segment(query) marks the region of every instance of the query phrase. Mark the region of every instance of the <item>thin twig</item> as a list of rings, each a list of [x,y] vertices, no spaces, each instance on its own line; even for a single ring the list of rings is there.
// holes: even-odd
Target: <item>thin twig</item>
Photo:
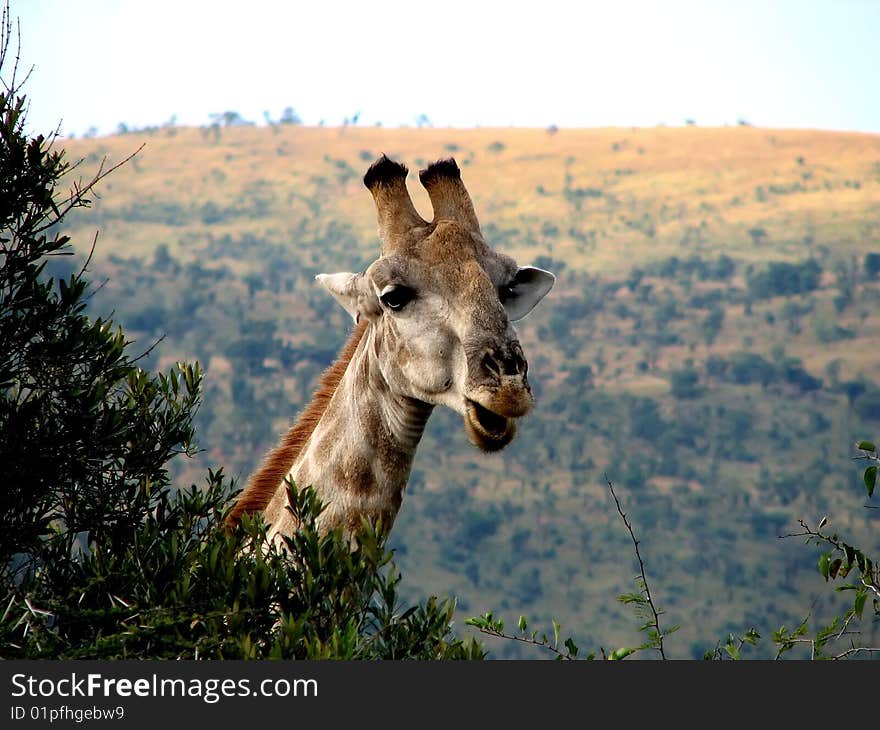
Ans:
[[[839,660],[844,659],[851,655],[864,652],[869,654],[880,653],[880,648],[868,647],[854,647],[831,658],[834,660]]]
[[[79,275],[81,278],[85,274],[90,263],[92,259],[96,248],[97,240],[99,235],[99,231],[96,231],[87,257],[80,270]]]
[[[73,208],[83,205],[83,199],[86,194],[92,192],[97,183],[130,161],[143,150],[147,143],[143,143],[139,148],[117,163],[105,169],[106,157],[100,163],[97,171],[85,185],[76,182],[67,197],[59,201],[53,201],[53,207],[57,206],[55,218],[34,229],[34,235],[38,234],[52,227],[65,217]]]
[[[852,610],[846,618],[843,623],[841,629],[833,639],[833,641],[839,640],[844,634],[848,633],[847,630],[851,622],[856,615]]]
[[[656,628],[658,636],[658,650],[662,659],[667,659],[665,654],[663,642],[664,636],[660,626],[660,614],[656,608],[653,601],[643,561],[639,548],[639,542],[629,521],[614,490],[612,483],[605,474],[605,479],[615,503],[617,511],[628,531],[634,546],[635,552],[637,558],[646,600],[653,616],[653,624]]]

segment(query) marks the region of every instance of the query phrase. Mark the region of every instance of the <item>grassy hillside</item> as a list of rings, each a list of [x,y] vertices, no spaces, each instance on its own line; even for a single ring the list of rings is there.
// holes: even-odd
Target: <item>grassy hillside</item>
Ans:
[[[452,129],[312,128],[285,126],[274,128],[168,129],[90,140],[71,140],[65,145],[73,157],[122,159],[145,140],[147,146],[134,163],[114,176],[101,207],[106,235],[138,249],[150,250],[158,237],[180,238],[180,233],[287,231],[308,197],[319,190],[328,196],[321,205],[352,227],[368,256],[375,248],[375,217],[359,180],[367,164],[384,151],[416,168],[441,156],[454,155],[462,165],[481,220],[506,234],[517,257],[550,252],[572,268],[597,273],[623,273],[636,257],[659,257],[693,251],[711,253],[721,250],[753,260],[763,259],[770,244],[775,255],[799,256],[809,246],[833,245],[838,253],[860,252],[877,231],[880,140],[876,135],[769,130],[746,127],[715,129],[681,128],[562,130],[555,133],[540,130]],[[415,182],[412,193],[418,208],[429,211],[426,195]],[[141,219],[139,226],[119,225],[125,212]],[[765,230],[760,247],[748,232],[757,227]]]
[[[457,157],[487,237],[501,251],[557,271],[559,286],[519,327],[539,405],[511,447],[499,456],[480,456],[467,444],[457,416],[441,411],[431,418],[393,540],[411,594],[456,593],[465,615],[493,609],[546,622],[556,616],[590,649],[633,641],[635,621],[613,598],[631,587],[632,556],[603,479],[612,478],[628,506],[669,620],[683,625],[672,655],[696,655],[728,630],[769,630],[833,610],[826,599],[812,554],[795,541],[776,539],[803,518],[830,514],[837,528],[870,541],[872,512],[859,511],[858,472],[850,460],[854,439],[875,436],[880,413],[880,364],[875,354],[880,316],[880,192],[880,136],[740,127],[571,130],[286,128],[165,129],[65,143],[85,177],[104,157],[117,162],[146,142],[143,152],[109,179],[93,209],[72,221],[74,239],[83,251],[101,230],[92,278],[110,280],[94,298],[97,311],[111,309],[144,346],[165,333],[151,362],[193,358],[208,366],[208,383],[200,433],[206,458],[184,468],[191,479],[208,463],[244,478],[292,420],[347,334],[347,316],[311,283],[315,272],[360,269],[378,254],[373,204],[360,179],[369,162],[384,151],[416,169],[441,156]],[[427,198],[412,175],[409,183],[417,207],[429,218]]]

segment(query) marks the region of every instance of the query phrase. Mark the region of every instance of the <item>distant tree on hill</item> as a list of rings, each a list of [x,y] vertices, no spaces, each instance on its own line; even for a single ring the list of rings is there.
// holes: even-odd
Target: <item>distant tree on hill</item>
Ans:
[[[670,375],[671,394],[678,399],[689,399],[696,398],[702,395],[704,390],[699,384],[699,373],[690,362],[683,369],[672,371]]]
[[[865,255],[863,263],[865,274],[868,278],[873,279],[877,277],[880,272],[880,253],[876,253],[872,252]]]
[[[302,124],[302,120],[300,116],[292,106],[287,106],[283,111],[279,121],[280,124],[289,125],[298,125]]]
[[[224,127],[229,127],[248,126],[253,125],[253,122],[247,120],[237,111],[230,110],[220,113],[213,113],[208,116],[212,125]]]
[[[710,311],[700,323],[700,328],[701,334],[706,344],[711,346],[715,341],[723,325],[725,314],[724,309],[717,305],[712,307]]]
[[[750,272],[747,276],[748,291],[757,298],[771,298],[777,296],[788,296],[807,293],[818,288],[822,271],[822,266],[817,260],[812,258],[800,263],[794,263],[779,261],[771,262],[762,270]]]
[[[857,395],[853,400],[853,408],[864,419],[876,422],[880,420],[880,389],[873,387]]]
[[[767,240],[767,231],[762,227],[757,226],[749,229],[748,233],[752,240],[753,244],[760,246]]]

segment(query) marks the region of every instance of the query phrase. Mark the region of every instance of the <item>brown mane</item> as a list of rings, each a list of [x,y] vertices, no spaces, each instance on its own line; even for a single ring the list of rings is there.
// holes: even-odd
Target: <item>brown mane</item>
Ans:
[[[227,527],[233,527],[239,523],[242,515],[263,510],[276,492],[320,420],[347,368],[367,327],[367,320],[361,320],[355,327],[348,341],[336,360],[323,374],[319,385],[310,402],[291,429],[286,433],[279,444],[269,452],[262,465],[251,477],[226,519]]]

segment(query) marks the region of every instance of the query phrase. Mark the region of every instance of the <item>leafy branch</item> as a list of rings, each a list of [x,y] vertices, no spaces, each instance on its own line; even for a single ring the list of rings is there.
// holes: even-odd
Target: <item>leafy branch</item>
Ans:
[[[702,657],[706,660],[722,660],[725,653],[731,660],[740,660],[743,647],[747,644],[751,646],[757,645],[761,637],[756,629],[750,628],[743,636],[737,636],[731,632],[723,645],[720,641],[712,650],[706,652]]]
[[[539,647],[554,654],[558,660],[576,660],[579,649],[571,637],[566,638],[563,643],[564,650],[559,646],[561,625],[553,619],[553,642],[544,634],[538,639],[538,631],[528,632],[527,617],[520,615],[518,623],[519,634],[506,633],[503,619],[495,618],[492,612],[488,612],[480,616],[466,619],[465,624],[476,628],[484,634],[492,637],[515,641]],[[585,658],[593,660],[596,656],[592,653]],[[621,656],[611,656],[610,658],[624,658]]]
[[[847,637],[860,635],[850,627],[857,618],[861,622],[868,597],[872,597],[874,616],[880,618],[880,567],[864,550],[844,540],[835,532],[829,533],[823,530],[828,523],[828,516],[822,517],[815,528],[802,519],[797,521],[802,530],[779,536],[783,539],[797,537],[804,538],[807,545],[812,544],[824,549],[818,558],[817,569],[827,582],[846,579],[851,573],[857,578],[836,587],[835,591],[854,591],[852,606],[841,616],[837,616],[826,626],[818,631],[815,638],[805,638],[807,618],[792,633],[783,628],[774,633],[774,641],[778,647],[777,658],[798,643],[809,644],[811,658],[841,659],[858,654],[869,654],[880,653],[880,647],[859,646],[850,638],[846,649],[835,653],[828,651],[829,647],[836,646]],[[869,500],[873,497],[877,476],[877,464],[880,460],[875,443],[868,441],[859,441],[855,446],[861,452],[855,459],[871,462],[864,471],[863,479]]]
[[[842,616],[835,617],[829,625],[817,631],[815,638],[806,637],[809,617],[805,618],[794,631],[790,631],[784,626],[777,631],[773,632],[773,640],[777,647],[777,652],[774,658],[778,660],[785,653],[799,644],[807,645],[810,650],[810,660],[821,659],[841,660],[860,653],[874,654],[880,651],[878,647],[858,646],[851,640],[847,649],[834,653],[825,652],[826,647],[835,645],[846,636],[859,635],[859,631],[853,631],[849,629],[851,623],[856,617],[856,612],[851,608]]]

